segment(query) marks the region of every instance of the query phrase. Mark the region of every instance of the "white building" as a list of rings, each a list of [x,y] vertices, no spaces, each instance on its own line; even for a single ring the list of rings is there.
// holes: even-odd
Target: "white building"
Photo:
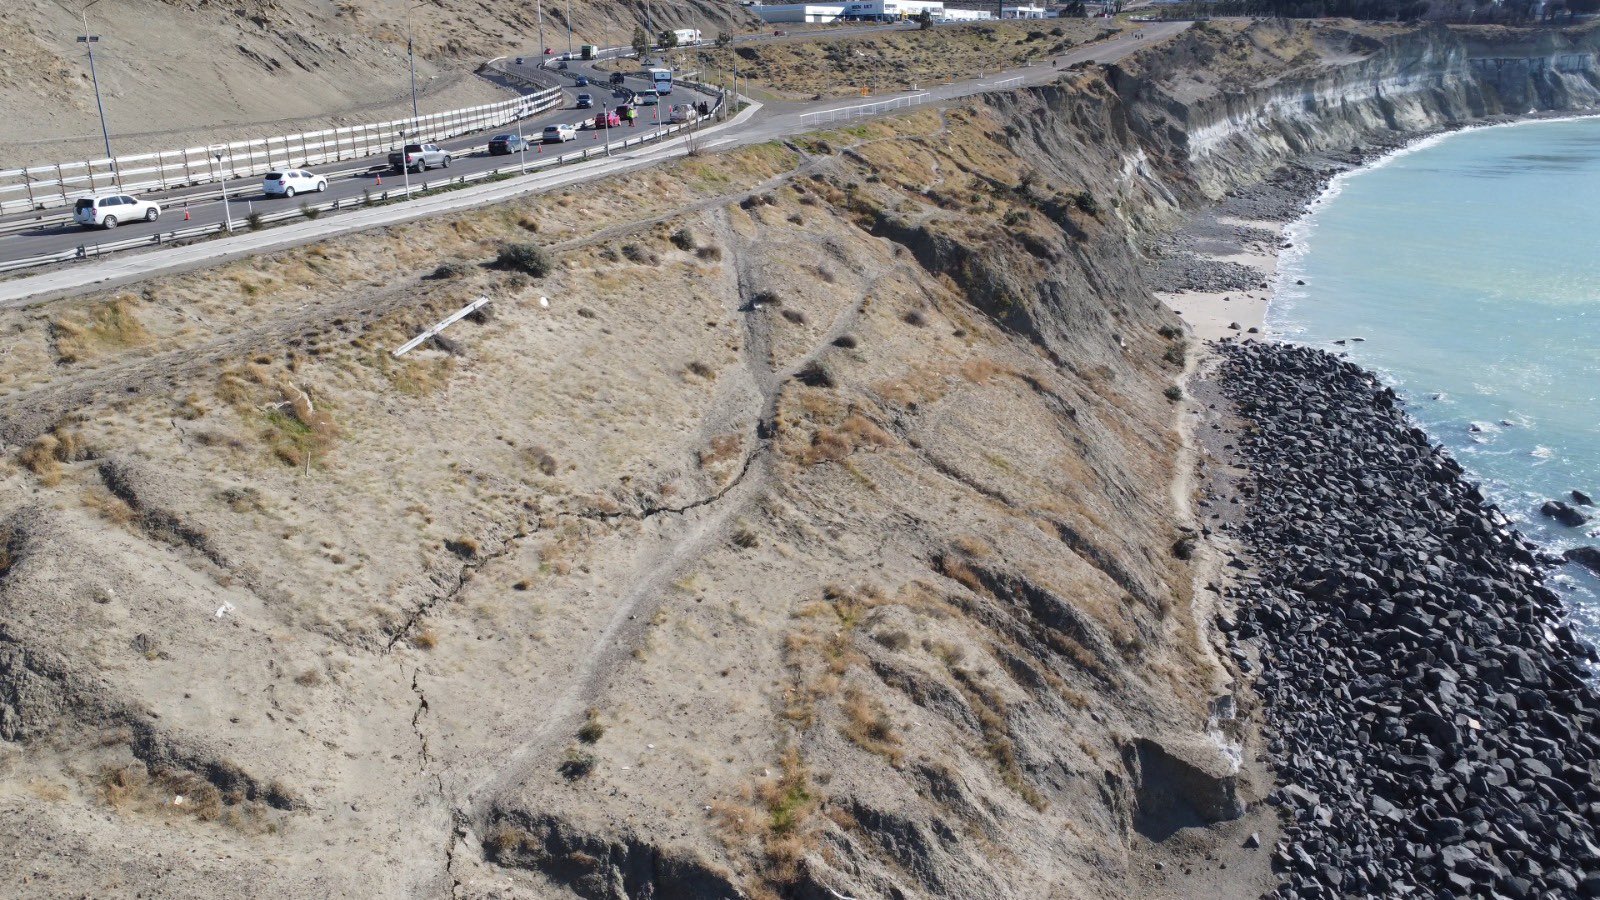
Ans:
[[[785,4],[758,4],[748,7],[766,23],[822,23],[839,21],[843,16],[846,9],[843,5],[789,3]]]
[[[956,8],[946,8],[942,14],[941,21],[948,22],[963,22],[993,20],[993,12],[986,10],[980,10]]]
[[[1002,16],[1006,19],[1042,19],[1047,17],[1047,10],[1043,7],[1028,5],[1024,6],[1002,6]]]
[[[926,10],[934,19],[943,19],[945,12],[944,3],[940,0],[852,0],[845,5],[845,18],[861,20],[904,20],[916,18]]]

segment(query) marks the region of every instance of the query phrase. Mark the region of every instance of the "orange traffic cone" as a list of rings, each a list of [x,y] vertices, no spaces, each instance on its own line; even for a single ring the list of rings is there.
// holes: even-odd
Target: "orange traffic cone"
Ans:
[[[190,221],[190,212],[188,207],[186,203],[184,210],[184,216],[183,221]]]
[[[376,183],[375,181],[376,186],[381,186],[382,184],[381,172],[376,175]]]

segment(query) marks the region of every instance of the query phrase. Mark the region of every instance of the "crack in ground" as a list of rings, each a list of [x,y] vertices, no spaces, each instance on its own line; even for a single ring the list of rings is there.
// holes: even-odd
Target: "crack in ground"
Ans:
[[[444,592],[420,603],[399,628],[392,632],[383,652],[388,653],[437,607],[452,601],[461,593],[470,582],[475,572],[492,562],[499,560],[512,552],[520,540],[533,532],[519,528],[517,532],[507,538],[495,553],[475,557],[465,562],[457,574],[452,585]]]
[[[452,879],[451,898],[457,897],[462,882],[454,875],[455,855],[460,838],[469,821],[463,810],[450,802],[442,776],[432,768],[433,760],[426,734],[421,725],[422,716],[431,709],[426,694],[420,684],[420,666],[413,669],[410,686],[418,702],[411,721],[412,729],[418,740],[421,764],[419,774],[431,777],[440,800],[450,812],[450,823],[444,849],[445,857],[445,872]]]

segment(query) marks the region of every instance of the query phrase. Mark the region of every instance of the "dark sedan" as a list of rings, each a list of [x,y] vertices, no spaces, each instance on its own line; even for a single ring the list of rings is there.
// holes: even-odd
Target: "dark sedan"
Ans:
[[[488,150],[491,155],[506,155],[523,151],[532,147],[532,142],[517,134],[502,134],[492,137],[488,144]]]

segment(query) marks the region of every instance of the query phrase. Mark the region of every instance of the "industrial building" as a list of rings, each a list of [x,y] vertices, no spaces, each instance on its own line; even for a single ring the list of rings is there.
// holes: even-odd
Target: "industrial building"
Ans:
[[[792,3],[784,4],[757,4],[748,8],[768,23],[811,23],[845,21],[903,21],[919,18],[925,10],[934,20],[943,22],[991,20],[996,16],[989,10],[947,8],[941,0],[852,0],[841,5]],[[1017,10],[1038,14],[1007,15],[1012,18],[1042,18],[1044,10],[1038,7],[1006,7],[1007,14]]]

